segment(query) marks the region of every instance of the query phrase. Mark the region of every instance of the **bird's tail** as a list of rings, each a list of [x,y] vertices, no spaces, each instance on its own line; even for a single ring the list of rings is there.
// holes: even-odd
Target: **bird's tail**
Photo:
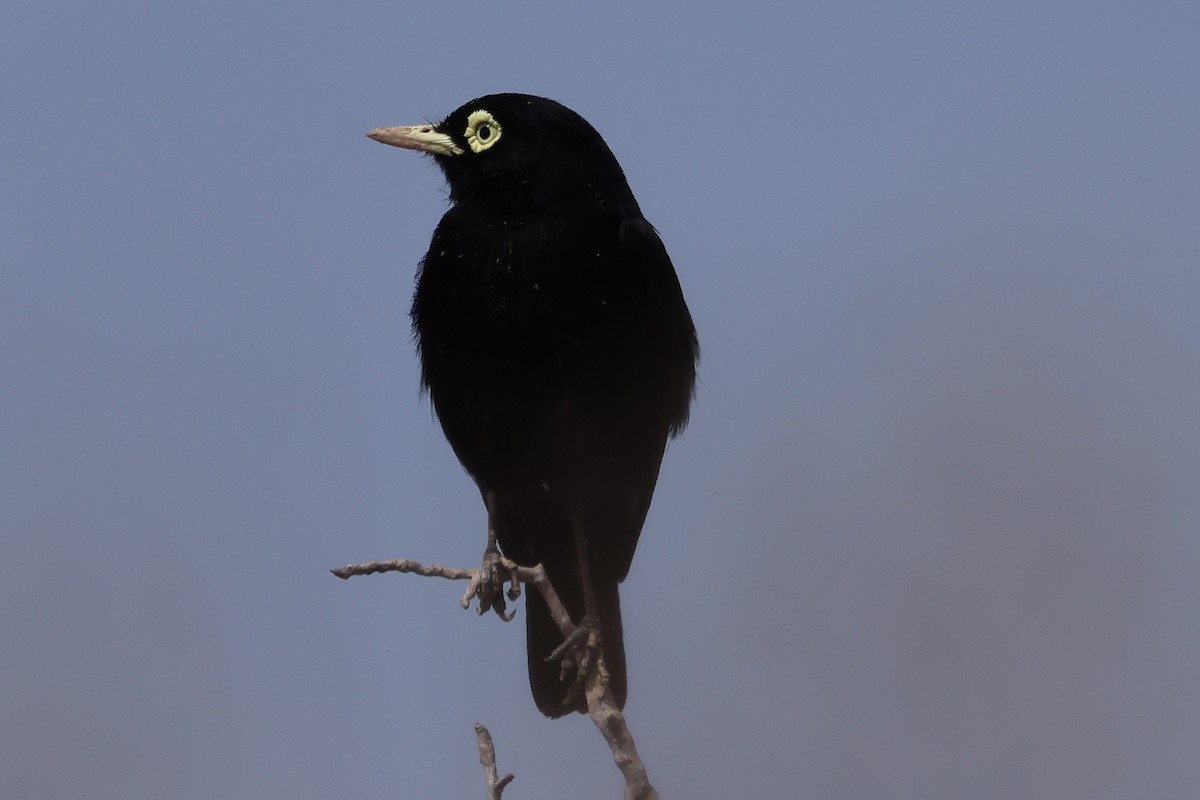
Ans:
[[[529,586],[526,594],[528,666],[531,690],[538,709],[548,717],[558,718],[574,711],[586,713],[586,702],[582,692],[569,705],[564,702],[574,682],[574,674],[569,673],[560,680],[561,664],[544,660],[563,642],[563,635],[553,620],[541,593]],[[601,645],[609,677],[609,687],[620,709],[624,707],[627,693],[627,681],[618,582],[598,582],[595,588],[600,623]],[[574,621],[578,621],[584,615],[583,596],[569,598],[564,595],[563,600]]]

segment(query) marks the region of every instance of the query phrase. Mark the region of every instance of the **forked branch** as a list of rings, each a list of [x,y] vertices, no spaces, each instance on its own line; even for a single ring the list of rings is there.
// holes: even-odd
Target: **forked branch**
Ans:
[[[625,719],[608,687],[608,674],[601,652],[594,667],[588,671],[585,692],[588,715],[609,745],[614,761],[625,781],[624,800],[659,800],[659,795],[650,783]],[[461,602],[462,607],[468,608],[480,585],[481,569],[449,568],[436,563],[428,565],[405,559],[348,565],[330,571],[341,579],[385,572],[411,573],[429,577],[470,581]],[[512,583],[508,596],[515,600],[519,593],[519,583],[524,582],[541,593],[556,624],[565,638],[575,633],[576,627],[541,565],[533,567],[523,567],[505,559],[501,559]],[[502,790],[512,779],[511,774],[497,780],[491,736],[483,726],[476,725],[481,759],[489,785],[489,800],[499,800]],[[502,606],[494,608],[503,618],[507,619]],[[481,606],[480,614],[487,610]]]

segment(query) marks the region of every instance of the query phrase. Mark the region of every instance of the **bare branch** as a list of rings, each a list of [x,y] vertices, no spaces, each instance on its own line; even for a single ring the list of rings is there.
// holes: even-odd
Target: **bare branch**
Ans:
[[[344,580],[356,576],[387,572],[413,573],[428,577],[440,577],[451,580],[469,579],[479,570],[471,570],[445,567],[437,563],[427,566],[408,559],[399,559],[390,561],[369,562],[364,564],[353,564],[338,568],[330,569],[331,573]]]
[[[504,788],[514,779],[514,775],[510,773],[498,778],[498,771],[496,765],[495,750],[492,738],[487,728],[476,722],[475,729],[478,744],[480,764],[483,768],[488,788],[488,800],[500,800]]]
[[[625,779],[624,800],[659,800],[659,795],[649,782],[645,767],[637,752],[633,738],[624,717],[608,687],[608,673],[601,652],[588,674],[585,693],[589,717],[609,745],[615,763]],[[480,569],[448,568],[436,563],[428,566],[409,560],[395,560],[352,565],[330,570],[341,579],[384,572],[401,572],[448,579],[470,581],[461,603],[466,609],[480,582]],[[510,597],[519,592],[515,582],[522,581],[537,589],[545,600],[553,619],[566,639],[578,630],[541,566],[523,567],[503,558],[504,565],[514,583]],[[500,793],[513,776],[495,781],[494,751],[490,735],[482,725],[475,725],[480,744],[480,757],[489,781],[489,800],[499,800]],[[485,757],[491,757],[490,773]],[[502,618],[508,618],[498,609]]]
[[[641,760],[622,712],[617,706],[607,688],[607,674],[603,667],[602,655],[597,672],[605,674],[601,681],[594,681],[587,691],[586,696],[589,716],[609,745],[615,764],[622,773],[625,783],[624,800],[659,800],[659,795],[650,783],[644,764]]]

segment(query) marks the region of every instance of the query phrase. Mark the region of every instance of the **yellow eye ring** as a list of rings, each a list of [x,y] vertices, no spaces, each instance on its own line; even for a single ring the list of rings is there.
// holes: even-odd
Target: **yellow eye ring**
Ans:
[[[480,153],[491,147],[501,138],[502,128],[492,115],[485,110],[476,110],[469,115],[465,135],[469,146],[474,153]]]

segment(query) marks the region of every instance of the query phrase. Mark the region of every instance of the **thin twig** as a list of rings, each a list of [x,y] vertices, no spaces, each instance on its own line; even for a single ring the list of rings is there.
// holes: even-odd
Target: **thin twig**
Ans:
[[[456,568],[448,568],[436,563],[427,566],[409,559],[399,559],[388,561],[370,562],[363,564],[353,564],[329,570],[332,574],[344,580],[357,576],[388,572],[413,573],[428,577],[440,577],[451,580],[461,580],[470,578],[479,571]]]

